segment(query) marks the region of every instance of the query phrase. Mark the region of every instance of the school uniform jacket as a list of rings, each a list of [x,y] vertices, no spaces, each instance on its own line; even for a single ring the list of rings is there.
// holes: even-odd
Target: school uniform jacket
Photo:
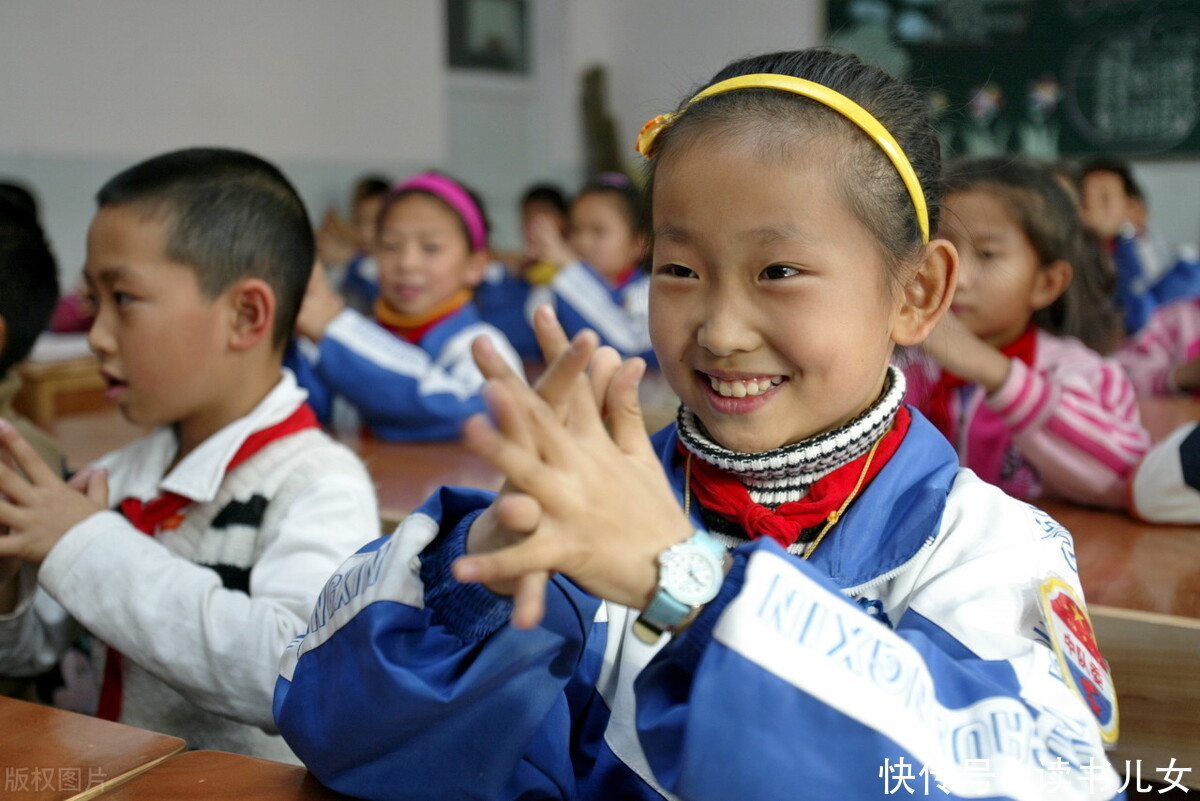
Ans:
[[[1168,303],[1157,310],[1143,329],[1116,352],[1115,357],[1126,371],[1138,392],[1149,394],[1170,394],[1180,392],[1173,379],[1174,370],[1200,355],[1200,298],[1189,298]]]
[[[454,439],[466,418],[485,409],[480,393],[484,380],[471,356],[471,343],[477,336],[486,335],[515,370],[522,372],[520,361],[502,333],[482,320],[471,302],[431,327],[418,344],[409,343],[353,309],[344,309],[329,325],[312,358],[294,342],[284,362],[296,372],[299,382],[310,392],[310,403],[324,424],[334,419],[335,403],[340,397],[355,408],[362,423],[379,439],[397,441],[429,441]]]
[[[658,364],[649,337],[648,309],[650,276],[640,271],[621,287],[614,287],[586,263],[576,261],[562,267],[549,284],[531,289],[526,305],[527,318],[532,320],[532,314],[538,305],[545,303],[553,305],[560,321],[569,337],[586,328],[594,330],[599,335],[602,344],[609,345],[626,357],[640,356],[653,365]]]
[[[629,632],[637,612],[590,596],[560,575],[549,583],[546,619],[529,632],[507,625],[512,603],[475,584],[457,584],[450,575],[450,562],[463,553],[466,528],[491,500],[490,493],[443,488],[389,536],[369,545],[335,572],[313,612],[307,633],[287,649],[275,698],[276,720],[287,741],[321,781],[342,792],[369,799],[522,798],[605,799],[861,799],[882,797],[885,778],[907,766],[910,787],[932,773],[953,791],[948,797],[1044,799],[1042,766],[1062,758],[1073,791],[1054,797],[1107,799],[1116,796],[1116,777],[1104,755],[1097,719],[1065,679],[1037,600],[1039,584],[1055,577],[1078,593],[1072,539],[1053,519],[959,469],[954,453],[928,422],[916,413],[905,441],[806,563],[765,539],[738,547],[718,596],[683,633],[665,644],[646,645]],[[680,500],[684,479],[674,425],[656,435],[654,442]],[[1114,711],[1102,697],[1093,699],[1111,726]],[[1094,779],[1090,792],[1078,766],[1089,766]],[[968,772],[986,760],[988,776]]]
[[[271,695],[281,652],[301,630],[328,574],[379,531],[374,488],[357,456],[316,428],[298,432],[274,441],[226,474],[225,467],[248,436],[291,416],[306,396],[286,370],[279,383],[253,411],[212,435],[168,472],[178,447],[172,430],[164,426],[96,463],[109,470],[110,503],[132,497],[146,501],[170,490],[194,499],[177,528],[148,537],[115,511],[96,513],[68,531],[36,571],[22,572],[18,608],[0,619],[0,675],[30,675],[52,667],[60,653],[85,630],[123,653],[123,700],[121,722],[181,737],[193,748],[214,749],[295,761],[285,743],[273,731]]]
[[[1082,504],[1124,508],[1127,503],[1125,487],[1130,475],[1150,447],[1151,439],[1141,423],[1134,388],[1121,366],[1114,359],[1106,359],[1071,337],[1056,337],[1038,329],[1032,366],[1013,358],[1005,384],[989,396],[980,385],[968,385],[953,397],[950,417],[954,430],[943,432],[957,450],[961,462],[985,480],[1025,499],[1054,494]],[[906,401],[927,412],[931,394],[941,373],[940,366],[926,355],[910,349],[902,358],[908,388]]]

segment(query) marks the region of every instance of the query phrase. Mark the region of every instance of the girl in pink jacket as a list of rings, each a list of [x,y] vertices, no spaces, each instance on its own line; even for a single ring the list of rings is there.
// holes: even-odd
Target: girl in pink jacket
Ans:
[[[1115,354],[1139,392],[1146,394],[1200,393],[1200,298],[1186,298],[1166,304],[1155,311],[1148,323]]]
[[[1006,157],[961,162],[948,168],[940,234],[954,243],[962,260],[952,310],[919,350],[904,355],[909,402],[921,409],[957,449],[961,463],[988,481],[1019,497],[1059,496],[1083,504],[1124,508],[1128,477],[1150,446],[1150,437],[1141,424],[1133,386],[1118,363],[1097,353],[1112,343],[1120,322],[1109,298],[1112,276],[1089,267],[1083,256],[1081,226],[1075,204],[1047,170],[1029,162]]]

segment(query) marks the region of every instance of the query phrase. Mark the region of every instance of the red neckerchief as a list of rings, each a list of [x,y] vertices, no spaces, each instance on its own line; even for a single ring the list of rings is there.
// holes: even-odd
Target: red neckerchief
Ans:
[[[381,297],[377,299],[373,310],[376,322],[394,335],[412,344],[418,344],[428,331],[471,301],[473,294],[470,289],[460,289],[449,298],[426,312],[419,314],[402,314],[391,309]]]
[[[630,264],[614,277],[611,283],[614,289],[621,289],[631,282],[637,274],[639,270],[639,263],[635,261]]]
[[[178,527],[184,518],[181,511],[193,500],[173,492],[165,492],[159,496],[145,503],[135,498],[127,498],[119,503],[118,510],[140,531],[152,537],[157,530],[170,530]],[[246,461],[270,443],[307,429],[319,427],[316,415],[307,403],[302,403],[287,419],[248,436],[226,467],[226,474]],[[100,692],[97,716],[107,720],[118,720],[121,710],[123,697],[122,654],[111,646],[107,652],[103,681]]]
[[[754,502],[748,491],[735,474],[724,471],[699,459],[693,459],[691,486],[698,503],[706,509],[739,525],[752,540],[767,535],[785,548],[794,544],[805,530],[822,523],[845,502],[858,482],[868,455],[864,454],[812,483],[803,499],[793,502],[785,503],[773,510]],[[897,413],[892,427],[882,436],[860,488],[860,493],[894,454],[907,432],[911,419],[908,409],[902,406]]]
[[[931,423],[948,438],[954,437],[953,402],[954,396],[959,389],[970,384],[966,380],[948,371],[943,370],[932,390],[926,404],[926,414]],[[1009,359],[1016,358],[1027,365],[1032,366],[1036,355],[1037,328],[1031,323],[1019,338],[999,350]]]

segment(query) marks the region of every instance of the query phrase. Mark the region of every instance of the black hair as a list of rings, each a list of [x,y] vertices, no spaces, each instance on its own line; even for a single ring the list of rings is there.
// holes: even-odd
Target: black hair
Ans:
[[[300,196],[278,168],[258,157],[242,151],[217,148],[193,148],[166,153],[142,162],[111,178],[95,196],[100,208],[123,205],[135,206],[165,220],[167,230],[166,257],[194,269],[204,296],[214,298],[241,279],[254,276],[267,282],[275,293],[278,307],[271,342],[280,349],[291,335],[315,259],[315,245],[312,227]]]
[[[6,199],[10,204],[14,204],[27,212],[36,220],[40,213],[39,205],[35,193],[26,185],[17,181],[6,180],[0,183],[0,196]],[[11,209],[5,213],[12,213]]]
[[[737,90],[713,95],[687,107],[677,120],[659,134],[653,154],[647,161],[648,196],[652,196],[655,165],[673,149],[709,132],[753,131],[762,133],[764,153],[772,157],[786,156],[789,145],[810,142],[812,134],[840,133],[847,146],[822,149],[840,175],[839,188],[853,214],[872,233],[889,268],[889,278],[895,279],[903,266],[910,264],[923,247],[922,234],[910,194],[894,166],[878,145],[853,122],[820,103],[789,92],[762,88]],[[718,72],[705,86],[746,74],[771,73],[803,78],[833,89],[860,105],[890,132],[907,156],[920,182],[928,209],[930,231],[936,229],[940,196],[940,143],[928,116],[928,104],[907,84],[849,54],[838,53],[823,47],[803,50],[778,52],[737,60]],[[676,111],[688,105],[686,98]]]
[[[1095,173],[1109,173],[1114,174],[1120,179],[1126,197],[1142,200],[1146,199],[1140,186],[1133,176],[1132,170],[1127,161],[1111,156],[1104,155],[1091,158],[1086,161],[1080,166],[1079,173],[1081,186],[1088,176]]]
[[[635,235],[646,234],[646,218],[642,194],[628,176],[619,172],[604,172],[595,176],[577,193],[574,203],[589,195],[599,195],[612,197],[618,200],[622,211]]]
[[[367,199],[385,196],[390,189],[392,181],[388,178],[380,174],[367,174],[359,178],[355,184],[352,195],[352,202],[356,205]]]
[[[1073,277],[1065,291],[1052,304],[1034,313],[1032,322],[1053,334],[1076,337],[1101,354],[1112,349],[1120,332],[1120,318],[1114,304],[1115,272],[1097,236],[1087,234],[1073,200],[1051,169],[1031,161],[1010,156],[955,161],[948,165],[942,180],[946,194],[971,190],[990,193],[1006,206],[1012,219],[1033,247],[1041,267],[1062,259],[1072,266]]]
[[[48,325],[59,296],[56,261],[36,216],[36,206],[31,208],[23,198],[0,192],[0,314],[6,326],[6,336],[0,355],[0,376],[7,375],[10,368],[28,356],[38,336]]]
[[[520,206],[524,207],[531,203],[542,203],[553,208],[561,214],[566,215],[568,210],[568,202],[565,194],[558,186],[546,183],[539,183],[531,186],[523,193]]]
[[[471,253],[476,250],[471,233],[466,222],[454,207],[437,194],[421,189],[405,189],[398,191],[392,188],[386,196],[378,217],[378,225],[381,229],[391,207],[399,200],[410,195],[418,194],[435,199],[453,214],[458,221],[461,232]],[[483,224],[484,234],[484,248],[490,239],[491,225],[484,202],[477,192],[456,178],[436,170],[426,170],[425,173],[439,175],[455,183],[464,190],[476,206]]]

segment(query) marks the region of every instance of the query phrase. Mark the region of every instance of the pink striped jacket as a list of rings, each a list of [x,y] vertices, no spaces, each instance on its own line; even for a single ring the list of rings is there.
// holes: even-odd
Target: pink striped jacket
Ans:
[[[1155,311],[1146,325],[1115,354],[1115,358],[1123,365],[1138,392],[1149,394],[1169,394],[1181,391],[1174,384],[1173,375],[1174,369],[1200,356],[1200,298],[1187,298],[1168,303]]]
[[[979,385],[968,385],[955,397],[952,412],[954,430],[943,432],[958,451],[960,463],[1014,496],[1031,499],[1050,494],[1083,504],[1120,508],[1127,507],[1127,480],[1150,446],[1152,439],[1141,424],[1134,387],[1117,361],[1102,357],[1074,338],[1060,338],[1038,330],[1033,367],[1014,359],[1006,382],[989,397]],[[908,381],[906,401],[924,411],[941,372],[937,363],[915,348],[899,359]]]

